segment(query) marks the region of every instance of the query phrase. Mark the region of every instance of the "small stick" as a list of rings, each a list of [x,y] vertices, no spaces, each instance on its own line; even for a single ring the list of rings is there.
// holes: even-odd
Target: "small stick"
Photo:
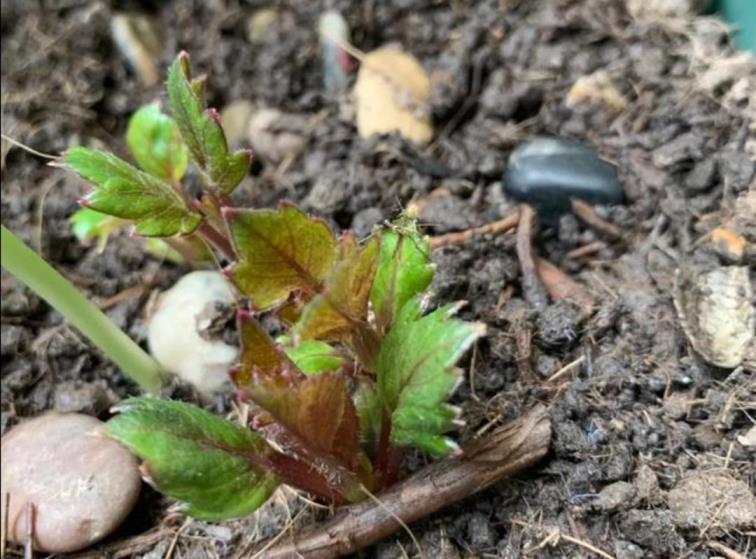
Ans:
[[[552,530],[554,531],[550,531],[549,540],[557,541],[560,539],[564,539],[564,540],[579,546],[605,559],[615,559],[613,556],[596,547],[588,542],[579,539],[564,533],[557,529]],[[529,528],[531,525],[519,520],[512,520],[512,523],[522,527]]]
[[[517,226],[519,218],[519,213],[513,213],[499,220],[487,224],[462,231],[449,233],[442,235],[431,237],[430,242],[431,249],[435,249],[447,246],[457,246],[465,244],[475,236],[484,235],[496,235],[505,233],[512,230]]]
[[[547,292],[537,274],[532,249],[532,242],[535,213],[530,206],[523,203],[520,207],[519,219],[517,228],[516,247],[517,255],[520,263],[522,279],[521,283],[524,297],[532,306],[539,310],[543,310],[548,304]]]
[[[579,199],[571,199],[572,211],[585,223],[592,228],[602,233],[613,240],[619,240],[621,237],[621,232],[618,226],[599,217],[591,205]]]
[[[576,259],[595,254],[595,253],[600,251],[607,247],[606,242],[600,241],[595,241],[569,251],[566,255],[568,259]]]
[[[535,257],[536,272],[552,300],[556,301],[565,300],[565,299],[574,301],[582,310],[585,314],[590,314],[595,305],[595,300],[588,290],[554,265],[543,258]]]
[[[346,508],[329,521],[296,537],[294,541],[267,548],[266,559],[331,559],[356,552],[387,537],[402,526],[397,519],[409,524],[488,487],[503,477],[514,475],[534,465],[548,452],[551,436],[551,425],[546,408],[539,405],[524,416],[495,430],[487,437],[471,441],[465,448],[462,456],[436,461],[378,496],[384,506],[378,506],[370,499]]]
[[[717,552],[721,554],[728,559],[746,559],[743,555],[719,542],[715,541],[707,541],[706,545]]]
[[[565,375],[569,372],[583,363],[586,359],[585,354],[571,362],[561,368],[552,375],[546,380],[546,383],[553,383]]]

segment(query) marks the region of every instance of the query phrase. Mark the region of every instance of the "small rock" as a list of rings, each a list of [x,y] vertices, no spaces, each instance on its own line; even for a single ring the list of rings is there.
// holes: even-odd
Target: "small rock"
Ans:
[[[228,281],[221,273],[212,271],[196,271],[182,277],[173,287],[162,294],[148,325],[148,343],[151,353],[163,368],[196,386],[199,391],[206,395],[223,388],[229,381],[229,370],[236,360],[238,349],[223,342],[219,335],[215,337],[208,336],[208,312],[214,316],[219,304],[223,306],[235,306],[235,295]]]
[[[355,233],[356,236],[361,239],[366,237],[371,234],[374,226],[380,223],[384,220],[383,213],[379,208],[371,207],[360,211],[355,214],[352,220],[351,228]]]
[[[570,89],[565,100],[565,104],[570,108],[585,104],[597,106],[604,106],[610,111],[615,112],[619,112],[625,109],[627,105],[627,101],[614,84],[608,72],[600,70],[591,74],[580,77],[575,82]]]
[[[670,512],[665,510],[640,510],[634,509],[621,514],[619,521],[619,528],[624,537],[639,545],[651,549],[660,557],[675,556],[673,552],[681,550],[685,545],[685,541],[677,532]]]
[[[468,524],[468,539],[474,548],[492,548],[497,541],[495,532],[488,518],[481,513],[475,512],[472,516]]]
[[[307,127],[307,120],[303,115],[286,114],[274,109],[265,109],[258,110],[249,121],[248,137],[254,153],[264,159],[272,163],[279,163],[287,157],[297,154],[304,148],[306,141],[303,134]]]
[[[728,475],[714,471],[693,473],[683,478],[668,494],[668,502],[675,524],[681,528],[702,530],[705,526],[711,535],[756,528],[756,499],[751,488],[745,482],[734,479]]]
[[[397,48],[383,47],[366,54],[361,64],[354,88],[357,127],[360,137],[367,138],[373,135],[397,132],[405,138],[418,144],[426,144],[433,137],[433,129],[430,119],[430,107],[431,83],[428,74],[414,57]]]
[[[558,346],[570,343],[577,338],[577,332],[580,321],[580,312],[577,307],[567,302],[561,301],[548,306],[540,313],[536,321],[538,334],[538,338],[545,346]]]
[[[661,491],[656,474],[651,467],[646,464],[643,464],[637,469],[635,482],[637,495],[642,504],[651,505],[659,504],[662,498]]]
[[[106,537],[119,526],[134,506],[140,490],[141,482],[137,461],[126,449],[98,432],[104,424],[93,417],[77,414],[61,414],[52,412],[16,426],[2,438],[2,460],[1,475],[3,491],[9,495],[8,511],[3,510],[3,518],[8,518],[8,540],[22,545],[26,534],[26,518],[27,502],[34,506],[34,549],[50,553],[65,553],[83,549]],[[4,510],[5,499],[1,499]]]
[[[315,181],[312,188],[304,201],[305,205],[320,213],[333,213],[343,208],[349,199],[349,194],[347,180],[342,173],[326,172],[322,172]]]
[[[466,229],[471,226],[471,221],[469,217],[469,205],[458,197],[450,194],[448,195],[428,196],[420,206],[418,217],[422,222],[432,224],[437,233],[444,233],[450,231],[457,231]]]
[[[652,159],[655,165],[662,168],[671,167],[683,162],[700,160],[703,156],[703,151],[704,139],[698,132],[689,132],[680,135],[656,149],[653,153]]]
[[[254,112],[254,106],[250,101],[244,100],[237,100],[231,102],[221,110],[221,122],[226,138],[228,145],[232,148],[238,147],[247,135],[250,120]]]
[[[98,382],[84,383],[76,381],[66,381],[55,384],[54,401],[54,407],[56,411],[63,413],[71,413],[76,412],[96,416],[109,408],[116,400],[103,383]]]
[[[720,152],[718,161],[721,176],[731,187],[736,192],[747,190],[749,187],[753,188],[753,182],[756,175],[756,163],[751,155],[742,150],[727,148]]]
[[[663,405],[664,415],[673,420],[680,420],[686,416],[690,408],[691,396],[686,392],[674,392],[665,399]]]
[[[706,158],[695,163],[692,169],[687,175],[684,182],[686,189],[692,194],[696,194],[707,190],[714,185],[717,177],[717,163],[715,158]]]
[[[268,29],[278,18],[278,13],[275,9],[269,8],[264,8],[258,10],[250,16],[247,22],[247,39],[254,44],[263,42]]]
[[[627,9],[632,16],[639,19],[652,20],[656,22],[662,17],[688,17],[696,15],[704,11],[710,3],[710,0],[627,0]]]
[[[614,546],[617,559],[644,559],[647,555],[640,547],[633,543],[625,540],[615,540]]]
[[[159,36],[152,21],[148,16],[136,14],[117,14],[112,17],[111,24],[111,34],[118,49],[122,55],[137,74],[142,83],[146,88],[157,84],[160,78],[157,62],[161,52],[161,46]]]
[[[756,448],[756,426],[753,426],[747,431],[745,435],[739,435],[737,438],[738,442],[743,446],[747,448]]]
[[[626,482],[620,481],[606,486],[599,494],[597,499],[591,504],[598,509],[611,512],[627,508],[631,506],[636,497],[636,488],[631,484]]]
[[[725,227],[717,227],[710,233],[710,239],[714,249],[720,257],[727,262],[736,264],[741,261],[745,253],[747,246],[747,241],[733,230]]]
[[[621,204],[624,200],[624,195],[614,166],[599,158],[595,150],[567,140],[542,138],[530,141],[517,147],[510,156],[503,180],[504,193],[513,199],[533,205],[543,219],[552,220],[571,210],[571,199],[576,198],[592,204]]]
[[[735,368],[742,362],[754,334],[756,323],[756,308],[751,304],[752,291],[748,266],[723,266],[708,270],[701,270],[694,266],[683,266],[677,271],[675,279],[674,303],[684,331],[695,350],[707,361],[720,367]]]

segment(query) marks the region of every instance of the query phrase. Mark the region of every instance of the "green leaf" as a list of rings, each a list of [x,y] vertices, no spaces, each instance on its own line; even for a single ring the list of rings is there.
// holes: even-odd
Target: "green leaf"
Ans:
[[[369,297],[375,271],[378,252],[378,240],[374,237],[361,249],[352,234],[347,234],[342,238],[340,256],[326,282],[323,292],[315,297],[305,308],[294,330],[295,334],[303,339],[317,339],[329,341],[347,341],[358,327],[367,327],[367,314]]]
[[[230,155],[219,115],[214,109],[204,110],[204,80],[191,80],[188,55],[182,52],[169,69],[166,86],[172,112],[182,137],[193,159],[209,180],[207,186],[224,195],[230,194],[247,174],[252,153],[243,149]]]
[[[385,333],[408,300],[426,290],[432,281],[435,268],[430,262],[430,247],[428,238],[419,234],[415,220],[401,215],[382,236],[378,265],[370,297],[376,317],[376,323],[380,332]]]
[[[311,219],[305,214],[290,204],[282,204],[278,210],[227,210],[225,214],[236,252],[241,260],[227,272],[241,292],[250,298],[256,309],[267,310],[285,301],[292,291],[299,290],[312,295],[320,292],[324,281],[328,277],[338,252],[338,244],[327,225],[323,221]]]
[[[458,308],[457,304],[444,306],[421,319],[421,302],[418,296],[405,304],[385,338],[378,357],[377,374],[378,389],[385,412],[391,417],[391,442],[399,446],[410,445],[418,447],[435,456],[442,456],[457,448],[455,443],[442,435],[453,428],[459,411],[445,403],[461,381],[461,371],[454,365],[477,338],[484,334],[486,328],[480,323],[469,323],[450,318]]]
[[[156,177],[172,183],[180,180],[186,171],[188,160],[188,153],[175,122],[161,111],[157,104],[151,104],[142,107],[130,117],[126,137],[129,148],[134,158],[145,171]]]
[[[291,345],[290,339],[283,337],[279,337],[277,341],[283,345],[283,349],[287,356],[295,363],[299,370],[308,375],[316,375],[321,373],[335,371],[344,364],[344,357],[338,353],[335,348],[324,342],[315,340],[306,340],[300,341],[298,345]]]
[[[248,429],[218,417],[197,407],[180,402],[143,398],[131,398],[118,405],[121,413],[107,423],[107,434],[144,460],[142,471],[160,492],[183,502],[186,514],[199,519],[215,521],[244,516],[254,511],[267,500],[278,484],[277,478],[262,467],[266,454],[274,452],[259,435]]]
[[[109,236],[128,222],[87,208],[81,208],[74,213],[69,219],[72,231],[79,241],[83,243],[88,243],[93,240],[97,240],[98,252],[102,252],[106,246]]]
[[[169,185],[157,178],[136,168],[112,154],[83,147],[74,147],[63,154],[63,163],[97,188],[82,201],[85,206],[99,212],[135,222],[136,232],[144,236],[171,236],[179,234],[188,234],[195,230],[202,220],[202,216],[192,209],[188,208],[181,196]]]

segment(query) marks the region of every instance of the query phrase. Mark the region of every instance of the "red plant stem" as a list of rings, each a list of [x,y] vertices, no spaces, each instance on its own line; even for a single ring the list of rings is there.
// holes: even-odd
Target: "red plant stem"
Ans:
[[[213,246],[221,252],[228,259],[232,261],[236,260],[236,255],[230,242],[227,237],[218,231],[207,221],[203,221],[197,230],[198,234],[200,235]]]
[[[283,483],[305,491],[316,497],[336,506],[345,504],[349,501],[333,488],[325,476],[313,466],[294,457],[278,452],[274,452],[269,455],[264,462],[267,467],[281,479]]]
[[[379,489],[385,488],[392,485],[398,481],[403,455],[403,453],[401,449],[391,444],[390,440],[391,432],[391,421],[388,416],[384,416],[379,443],[378,455],[376,465],[376,471],[377,485]]]
[[[295,487],[309,491],[307,484],[314,481],[308,477],[316,476],[325,489],[318,489],[317,484],[312,492],[316,496],[325,496],[325,500],[337,505],[362,499],[364,495],[360,479],[351,471],[338,463],[332,458],[324,455],[311,448],[306,442],[282,424],[275,421],[261,429],[257,429],[268,439],[275,442],[279,447],[287,449],[291,454],[283,455],[300,464],[298,468],[293,464],[288,463],[294,468],[293,472],[298,476],[305,472],[299,483],[299,477],[289,483]],[[283,475],[288,475],[284,470]]]

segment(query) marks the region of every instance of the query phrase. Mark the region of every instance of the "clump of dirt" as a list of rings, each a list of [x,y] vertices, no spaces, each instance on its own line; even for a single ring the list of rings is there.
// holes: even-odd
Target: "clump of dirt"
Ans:
[[[635,22],[619,0],[483,1],[470,6],[406,0],[358,6],[345,1],[277,4],[275,16],[251,43],[246,27],[261,3],[56,2],[41,8],[26,2],[2,2],[2,132],[48,154],[80,143],[124,151],[123,135],[128,118],[141,104],[162,96],[160,85],[145,88],[120,55],[110,38],[109,21],[120,10],[144,11],[162,32],[161,69],[183,48],[191,52],[195,67],[210,74],[208,100],[218,108],[237,99],[304,117],[303,151],[285,166],[258,161],[237,194],[237,203],[266,207],[285,197],[316,210],[338,229],[353,227],[362,235],[412,201],[424,201],[428,233],[436,234],[485,223],[508,214],[515,206],[502,195],[500,180],[509,154],[519,142],[538,136],[566,137],[592,146],[617,165],[629,204],[598,212],[621,228],[621,240],[607,239],[569,214],[537,233],[534,250],[587,287],[598,303],[590,317],[561,301],[538,311],[524,300],[513,234],[481,238],[433,252],[438,271],[433,286],[438,301],[467,299],[464,318],[486,321],[489,335],[476,346],[466,381],[454,397],[469,424],[459,437],[465,441],[541,402],[548,403],[555,434],[551,455],[537,468],[411,526],[427,557],[592,556],[589,545],[617,558],[686,556],[703,558],[726,549],[747,556],[754,547],[753,503],[742,495],[755,486],[754,450],[738,443],[756,416],[756,370],[743,366],[730,370],[710,366],[690,348],[672,303],[674,275],[681,262],[700,258],[708,232],[727,221],[753,244],[753,213],[742,210],[748,188],[754,189],[754,113],[742,82],[756,75],[752,62],[715,66],[734,57],[725,29],[712,18]],[[66,223],[86,185],[26,152],[4,144],[2,222],[54,263],[134,338],[144,342],[143,311],[153,291],[169,287],[187,268],[154,260],[126,235],[112,238],[102,255],[77,243]],[[56,407],[107,416],[107,404],[136,392],[134,385],[35,296],[2,273],[2,433],[18,421]],[[315,23],[327,6],[342,9],[354,44],[366,51],[393,41],[418,58],[432,77],[431,107],[437,135],[429,147],[420,150],[396,136],[359,140],[347,104],[323,93]],[[156,495],[147,492],[136,516],[94,556],[161,556],[171,547],[178,556],[240,557],[253,542],[327,514],[290,495],[250,519],[214,525],[181,522]],[[566,106],[567,94],[578,78],[603,71],[628,105],[623,110],[589,102]],[[370,550],[368,556],[386,559],[419,553],[409,536],[400,534]],[[186,387],[172,385],[165,393],[177,398],[196,399]],[[414,454],[406,461],[409,470],[423,466],[425,458]],[[569,252],[598,241],[597,249],[578,257]],[[679,495],[691,489],[698,494],[689,508]],[[555,381],[549,377],[571,364]]]

